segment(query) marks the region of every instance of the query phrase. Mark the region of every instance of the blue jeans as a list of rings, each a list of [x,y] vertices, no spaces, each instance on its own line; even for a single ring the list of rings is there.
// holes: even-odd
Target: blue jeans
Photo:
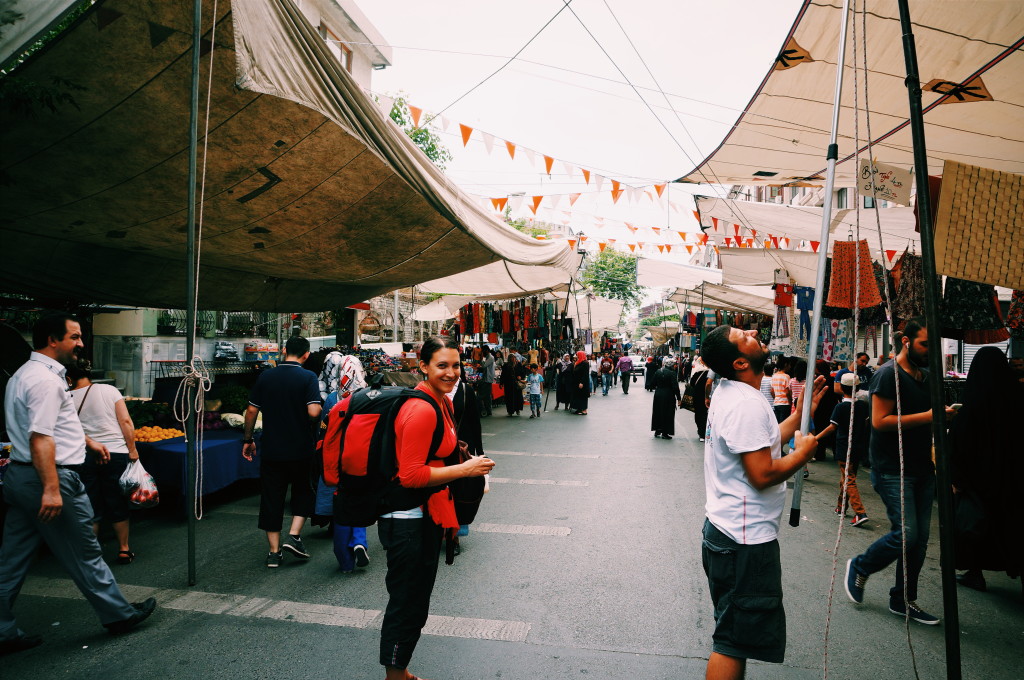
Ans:
[[[601,375],[602,383],[602,387],[603,395],[607,396],[607,395],[612,384],[612,373],[606,373]]]
[[[929,536],[932,507],[935,496],[935,477],[931,474],[920,476],[905,476],[905,518],[901,518],[899,475],[877,473],[872,468],[871,475],[872,484],[884,502],[892,531],[877,540],[862,554],[853,559],[853,567],[858,573],[868,576],[884,569],[896,561],[896,584],[890,591],[890,599],[902,602],[904,588],[902,554],[902,528],[905,522],[907,546],[907,570],[906,599],[913,601],[917,599],[919,577],[925,558]]]
[[[355,568],[355,562],[352,550],[358,545],[367,548],[366,528],[362,527],[352,527],[333,525],[333,546],[335,555],[341,570],[346,572],[351,571]]]

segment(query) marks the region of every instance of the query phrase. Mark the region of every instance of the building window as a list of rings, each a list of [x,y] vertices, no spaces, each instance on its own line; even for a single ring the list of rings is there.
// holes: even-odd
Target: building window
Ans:
[[[351,73],[353,58],[352,50],[342,42],[339,36],[321,23],[318,29],[320,36],[324,39],[330,50],[339,61],[344,69]]]
[[[836,204],[838,209],[843,209],[847,208],[847,188],[842,188],[837,191],[836,200]]]
[[[769,200],[773,200],[782,194],[782,187],[777,185],[773,185],[769,187]]]
[[[875,206],[875,199],[870,196],[864,196],[864,209],[873,209]]]

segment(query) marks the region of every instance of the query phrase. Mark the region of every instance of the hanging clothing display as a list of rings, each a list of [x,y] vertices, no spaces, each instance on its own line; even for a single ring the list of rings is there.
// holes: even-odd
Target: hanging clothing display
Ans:
[[[947,277],[940,312],[942,331],[942,337],[958,339],[971,344],[987,344],[1008,340],[1010,336],[1002,317],[994,285],[980,283]]]
[[[836,241],[833,247],[833,263],[827,305],[833,307],[853,309],[856,304],[861,310],[882,304],[880,292],[874,276],[868,244],[866,240],[854,241]],[[857,285],[859,281],[859,300],[854,299],[857,295]]]
[[[799,311],[799,333],[798,338],[801,340],[809,340],[811,324],[810,313],[813,309],[814,297],[814,291],[813,287],[798,286],[794,286],[794,294],[796,298],[796,306]]]
[[[895,292],[889,284],[885,269],[880,263],[872,262],[872,267],[876,284],[883,296],[882,301],[879,305],[861,310],[858,317],[860,329],[865,329],[871,327],[879,326],[887,322],[888,318],[886,313],[885,300],[885,287],[889,285],[889,290],[890,300],[894,298]]]
[[[1012,294],[1007,320],[1007,327],[1009,328],[1011,335],[1014,339],[1024,339],[1024,290],[1014,290]]]
[[[794,291],[793,286],[789,284],[775,284],[773,288],[775,292],[774,303],[776,306],[783,307],[788,307],[792,306],[793,295]]]
[[[899,276],[899,282],[893,307],[893,325],[898,330],[902,330],[907,320],[914,317],[924,315],[924,277],[922,265],[922,260],[919,256],[906,252],[901,258],[898,264],[900,269]]]
[[[827,302],[829,296],[830,290],[832,258],[827,258],[826,260],[823,297],[824,301],[821,314],[823,318],[834,319],[844,319],[852,317],[852,308],[833,307],[829,306]]]
[[[830,325],[833,339],[833,344],[832,361],[838,361],[844,363],[852,362],[856,354],[853,342],[852,323],[850,319],[832,319]]]

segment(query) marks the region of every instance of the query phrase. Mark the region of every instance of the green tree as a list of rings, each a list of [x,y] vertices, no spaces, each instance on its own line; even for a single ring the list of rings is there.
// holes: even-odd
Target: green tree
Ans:
[[[398,124],[413,141],[427,156],[435,165],[444,170],[447,163],[453,159],[452,154],[443,143],[439,135],[432,129],[424,125],[425,121],[421,118],[421,126],[417,127],[414,122],[405,97],[401,95],[394,97],[394,103],[390,112],[389,117]]]
[[[540,236],[547,236],[549,232],[554,225],[537,220],[531,221],[525,218],[511,218],[511,208],[506,207],[504,214],[504,219],[506,223],[521,232],[533,237]]]
[[[583,283],[601,297],[626,301],[625,308],[638,307],[644,296],[644,288],[637,283],[637,256],[620,252],[611,248],[607,248],[595,257],[585,262],[582,278]]]
[[[667,315],[657,316],[644,319],[638,323],[642,326],[661,326],[665,321],[677,322],[681,319],[678,314],[669,314]]]

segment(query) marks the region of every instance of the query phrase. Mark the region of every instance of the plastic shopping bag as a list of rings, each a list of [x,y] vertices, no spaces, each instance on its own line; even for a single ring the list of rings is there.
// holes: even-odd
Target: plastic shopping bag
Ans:
[[[119,480],[122,492],[129,497],[129,501],[134,507],[144,508],[155,507],[159,502],[159,495],[157,487],[151,475],[145,470],[140,461],[136,460],[130,462]]]

